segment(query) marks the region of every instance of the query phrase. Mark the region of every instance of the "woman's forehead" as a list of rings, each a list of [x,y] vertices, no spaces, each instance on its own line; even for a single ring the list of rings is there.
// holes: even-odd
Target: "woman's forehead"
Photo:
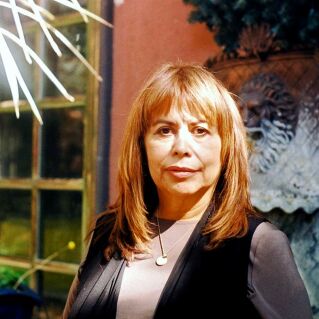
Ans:
[[[161,118],[162,119],[178,120],[178,119],[182,120],[186,122],[205,122],[207,121],[204,115],[192,112],[189,109],[185,108],[181,109],[176,107],[172,107],[168,110],[167,110],[160,112],[153,113],[151,117],[151,122],[153,122]]]
[[[153,108],[149,114],[148,118],[148,122],[151,124],[155,122],[159,118],[175,117],[179,117],[186,121],[190,121],[207,122],[210,124],[215,124],[215,120],[212,112],[204,112],[199,108],[190,106],[186,104],[175,104],[163,103]]]

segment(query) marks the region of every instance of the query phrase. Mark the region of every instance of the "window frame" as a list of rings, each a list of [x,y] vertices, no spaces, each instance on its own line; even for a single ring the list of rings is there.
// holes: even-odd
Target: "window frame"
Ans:
[[[31,178],[0,178],[0,189],[30,190],[31,194],[31,250],[29,259],[5,256],[0,256],[0,265],[22,268],[26,270],[32,267],[39,266],[43,259],[37,257],[37,238],[39,238],[39,230],[37,224],[40,212],[40,191],[45,190],[78,191],[82,192],[81,243],[81,257],[85,250],[84,240],[87,235],[91,221],[96,211],[96,192],[97,170],[96,164],[98,148],[98,121],[100,102],[99,92],[100,84],[91,72],[87,72],[87,80],[88,84],[86,94],[79,96],[75,96],[75,102],[69,102],[62,95],[55,98],[41,98],[41,80],[44,75],[35,70],[34,75],[34,98],[40,110],[67,108],[77,107],[83,109],[83,171],[82,178],[43,178],[40,174],[40,142],[41,126],[34,116],[32,122],[32,149]],[[87,25],[87,60],[96,70],[100,70],[100,42],[102,25],[95,21],[91,20]],[[78,264],[57,261],[52,261],[40,267],[42,271],[74,275],[78,268]],[[71,25],[83,22],[82,15],[72,12],[57,16],[51,25],[58,27]],[[34,33],[36,49],[40,51],[42,31],[31,22],[24,29]],[[101,17],[102,7],[101,0],[87,0],[87,9]],[[14,113],[13,105],[7,108],[9,102],[0,102],[0,114],[9,112]],[[32,112],[26,101],[21,101],[20,112]],[[36,287],[36,277],[34,274],[31,279],[31,287]],[[21,119],[17,119],[17,126],[23,119],[23,113]]]

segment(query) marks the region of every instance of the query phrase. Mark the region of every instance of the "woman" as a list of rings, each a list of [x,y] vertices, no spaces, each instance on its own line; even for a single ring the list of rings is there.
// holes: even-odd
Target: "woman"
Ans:
[[[119,194],[117,201],[97,221],[87,256],[81,266],[72,286],[64,312],[64,318],[201,318],[210,313],[212,318],[312,318],[311,309],[306,291],[295,264],[286,236],[272,225],[254,212],[249,199],[248,166],[244,127],[235,103],[230,94],[208,71],[197,65],[179,64],[166,64],[153,74],[146,83],[133,104],[126,128],[120,157],[118,178]]]

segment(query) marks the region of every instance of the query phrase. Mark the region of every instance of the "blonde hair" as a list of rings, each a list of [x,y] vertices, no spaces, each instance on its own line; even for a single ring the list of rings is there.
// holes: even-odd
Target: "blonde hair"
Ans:
[[[216,125],[222,142],[221,155],[222,168],[213,198],[215,211],[205,225],[203,233],[211,235],[208,248],[213,249],[226,239],[245,235],[248,229],[247,214],[254,213],[249,198],[249,183],[247,151],[245,130],[235,102],[231,95],[217,79],[200,65],[176,63],[178,64],[166,64],[159,68],[147,81],[137,96],[133,104],[128,118],[119,160],[118,181],[118,197],[114,205],[108,209],[105,215],[111,215],[113,221],[110,230],[110,235],[105,254],[108,259],[116,250],[120,251],[123,257],[131,259],[134,253],[147,250],[147,245],[151,238],[149,215],[158,206],[158,201],[156,188],[149,174],[144,147],[144,137],[149,125],[150,119],[154,112],[163,112],[163,107],[169,109],[171,105],[177,106],[182,111],[185,107],[192,113],[204,115],[208,122]],[[103,220],[101,229],[109,222]]]

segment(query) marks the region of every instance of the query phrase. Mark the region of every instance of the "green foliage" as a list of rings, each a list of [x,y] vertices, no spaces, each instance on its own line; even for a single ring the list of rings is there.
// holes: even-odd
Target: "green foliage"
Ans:
[[[25,272],[24,271],[16,270],[10,267],[8,267],[2,266],[4,267],[0,267],[0,289],[3,288],[12,288],[13,286],[21,275]],[[23,282],[24,284],[26,283],[24,282]]]
[[[265,23],[269,25],[272,33],[280,46],[281,50],[287,50],[300,47],[307,48],[314,48],[319,47],[319,0],[222,0],[183,0],[185,4],[192,4],[195,8],[189,16],[189,22],[193,23],[197,22],[201,23],[205,23],[209,30],[215,32],[215,40],[223,49],[226,53],[235,52],[239,46],[238,42],[241,31],[246,27]]]

